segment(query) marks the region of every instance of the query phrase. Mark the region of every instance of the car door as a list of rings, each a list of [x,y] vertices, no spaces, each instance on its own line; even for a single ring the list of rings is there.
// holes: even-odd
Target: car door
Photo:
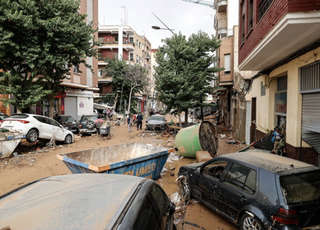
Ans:
[[[202,202],[206,203],[207,205],[212,206],[213,210],[218,208],[218,202],[216,198],[217,185],[221,176],[225,170],[229,162],[226,160],[214,160],[216,161],[212,161],[207,164],[203,165],[200,170],[201,176],[199,187],[201,195],[200,197],[201,197]]]
[[[256,196],[257,178],[257,171],[254,169],[244,165],[236,163],[232,163],[219,182],[218,182],[215,195],[218,206],[219,212],[223,214],[232,220],[236,220],[237,214],[244,206],[251,203],[255,200]]]
[[[38,116],[34,116],[34,118],[39,122],[36,125],[39,131],[39,138],[46,139],[51,139],[52,135],[52,129],[50,123],[46,117]]]
[[[54,120],[50,118],[46,118],[48,119],[48,123],[50,123],[51,129],[52,131],[51,136],[53,136],[54,135],[56,140],[61,141],[63,141],[65,137],[65,133],[66,131],[62,126],[61,124]]]

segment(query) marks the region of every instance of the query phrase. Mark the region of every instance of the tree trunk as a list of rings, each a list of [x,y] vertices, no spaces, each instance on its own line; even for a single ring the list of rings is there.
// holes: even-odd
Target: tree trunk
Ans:
[[[49,117],[53,118],[54,116],[54,97],[50,95],[49,96],[48,100],[49,106],[49,114],[48,112],[49,116]],[[60,114],[57,110],[56,112]]]
[[[131,87],[129,96],[128,107],[127,112],[128,110],[128,114],[130,114],[131,100],[132,92],[135,87]]]
[[[188,107],[185,111],[185,122],[187,125],[188,121]]]
[[[179,115],[178,113],[179,119],[179,124],[181,125],[179,125],[181,129],[182,127],[181,116],[181,112]]]
[[[118,96],[119,93],[117,92],[114,102],[113,110],[115,111],[116,109],[116,107]]]

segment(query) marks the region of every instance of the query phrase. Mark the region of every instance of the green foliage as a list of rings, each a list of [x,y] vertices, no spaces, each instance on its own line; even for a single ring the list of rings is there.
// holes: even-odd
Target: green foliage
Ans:
[[[181,33],[169,38],[165,39],[164,44],[159,50],[156,55],[156,60],[158,64],[155,68],[156,89],[159,93],[158,99],[166,105],[167,105],[167,112],[172,108],[177,108],[179,113],[189,108],[202,105],[207,93],[212,93],[213,88],[210,86],[210,82],[215,79],[214,73],[223,70],[213,66],[217,59],[214,54],[215,50],[220,46],[220,42],[215,39],[214,36],[210,37],[205,32],[199,31],[198,34],[193,34],[187,39]]]
[[[79,14],[79,1],[63,0],[47,1],[49,0],[0,0],[0,69],[12,73],[3,75],[4,82],[4,86],[1,86],[3,92],[12,94],[13,98],[5,102],[9,103],[21,109],[36,103],[38,98],[40,100],[45,96],[53,98],[56,92],[61,90],[60,85],[61,81],[69,74],[70,67],[74,66],[78,67],[82,63],[91,69],[93,69],[85,63],[85,57],[97,56],[97,51],[94,47],[97,43],[93,41],[93,35],[94,31],[91,22],[87,24],[84,20],[86,15]],[[19,86],[24,90],[23,95],[20,92]]]
[[[102,72],[104,76],[108,77],[112,77],[112,91],[115,96],[118,92],[119,97],[117,103],[118,112],[119,110],[121,93],[122,91],[122,100],[121,111],[125,111],[124,106],[124,101],[127,101],[130,105],[131,109],[134,103],[136,106],[136,101],[132,97],[134,94],[142,92],[147,83],[147,73],[145,68],[139,65],[135,65],[127,64],[125,60],[120,60],[116,57],[110,58],[109,57],[105,60],[107,64],[106,67]],[[130,102],[132,100],[134,101],[131,105]]]

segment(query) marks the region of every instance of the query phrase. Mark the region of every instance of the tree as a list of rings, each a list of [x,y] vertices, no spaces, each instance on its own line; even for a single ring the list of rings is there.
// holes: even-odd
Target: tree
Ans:
[[[214,63],[218,60],[214,54],[215,50],[220,46],[220,42],[216,40],[214,36],[210,37],[205,32],[199,31],[198,34],[193,34],[187,39],[180,33],[164,40],[164,45],[160,47],[156,55],[156,60],[158,64],[155,68],[155,80],[156,85],[155,89],[159,92],[158,100],[167,105],[167,112],[171,109],[177,109],[177,113],[180,115],[183,110],[187,112],[188,108],[205,105],[203,102],[208,93],[212,93],[213,87],[210,86],[210,82],[215,79],[214,73],[223,70],[214,66]]]
[[[132,105],[133,95],[136,93],[141,93],[145,86],[147,81],[146,78],[147,74],[145,68],[139,65],[135,64],[136,65],[127,64],[125,60],[119,60],[115,57],[109,57],[105,60],[107,64],[106,67],[102,72],[104,76],[112,77],[112,91],[116,96],[114,104],[114,108],[116,109],[116,105],[118,101],[119,94],[120,92],[120,97],[124,100],[128,100],[128,107],[127,111],[130,113]],[[118,111],[122,110],[122,105],[119,106],[121,107]]]
[[[132,94],[135,92],[140,91],[147,86],[147,72],[145,68],[139,65],[127,65],[125,69],[125,73],[124,77],[129,83],[129,90],[130,88],[129,99],[128,108],[127,110],[130,115],[130,109]]]
[[[35,104],[45,97],[49,100],[50,108],[50,116],[53,116],[53,100],[54,96],[57,92],[61,91],[60,84],[68,75],[72,66],[78,69],[81,63],[92,70],[92,67],[86,64],[85,57],[93,57],[97,55],[96,42],[94,41],[92,24],[84,22],[86,15],[78,14],[80,1],[62,0],[49,1],[45,0],[22,0],[16,1],[4,0],[0,0],[0,39],[0,68],[4,71],[1,75],[2,84],[1,89],[2,93],[11,94],[12,98],[4,101],[5,105],[11,104],[19,110]]]

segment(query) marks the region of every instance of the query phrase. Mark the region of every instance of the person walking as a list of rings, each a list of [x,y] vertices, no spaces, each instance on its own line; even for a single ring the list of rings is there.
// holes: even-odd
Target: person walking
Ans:
[[[143,117],[141,113],[142,112],[140,112],[137,117],[137,130],[140,130],[138,129],[142,130],[142,125]]]
[[[132,118],[130,113],[127,118],[128,130],[128,132],[132,132]]]
[[[99,118],[95,121],[96,128],[97,130],[97,134],[100,135],[100,127],[102,126],[103,122],[103,120]]]

